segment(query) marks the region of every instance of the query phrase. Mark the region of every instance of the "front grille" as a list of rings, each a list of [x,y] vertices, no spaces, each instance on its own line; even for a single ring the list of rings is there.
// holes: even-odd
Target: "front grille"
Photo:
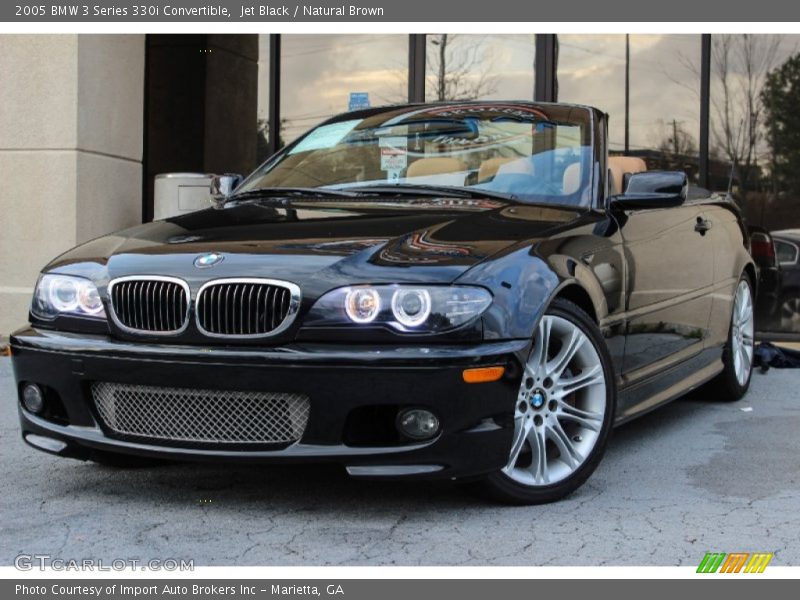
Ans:
[[[292,284],[273,280],[245,279],[226,279],[213,281],[204,285],[198,293],[196,304],[197,323],[200,330],[211,336],[240,337],[275,335],[290,325],[299,306],[299,289]]]
[[[125,329],[140,332],[172,334],[179,332],[186,327],[188,320],[188,288],[185,283],[179,280],[157,277],[143,277],[141,278],[126,278],[112,281],[109,286],[109,293],[112,311],[115,321]]]
[[[96,382],[91,387],[93,399],[102,425],[114,435],[171,443],[180,442],[198,444],[285,444],[295,442],[301,438],[308,422],[310,407],[309,399],[306,395],[287,393],[235,391],[223,391]]]

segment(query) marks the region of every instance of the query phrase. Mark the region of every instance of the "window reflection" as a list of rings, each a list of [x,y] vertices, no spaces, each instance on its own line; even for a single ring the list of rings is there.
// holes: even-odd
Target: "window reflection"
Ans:
[[[700,35],[559,35],[558,78],[559,100],[596,106],[609,114],[609,146],[612,153],[642,157],[650,169],[684,170],[694,183],[699,179],[699,134],[700,82],[699,69],[701,48]],[[626,67],[628,72],[627,150],[626,145]]]
[[[760,299],[774,298],[775,302],[760,302],[758,330],[800,333],[800,270],[790,254],[800,240],[800,180],[797,175],[800,162],[800,140],[797,136],[798,126],[797,108],[800,103],[800,35],[775,35],[721,34],[712,36],[710,119],[710,185],[715,190],[725,194],[730,189],[732,197],[742,208],[751,230],[770,232],[774,243],[769,259],[779,265],[780,277],[772,277],[770,269],[762,269]]]
[[[355,99],[363,106],[365,100],[372,106],[406,102],[408,91],[408,35],[297,35],[282,35],[281,62],[281,140],[286,145],[300,135],[331,116],[347,111],[351,105],[351,94],[362,94]]]
[[[261,34],[259,39],[258,86],[257,103],[256,150],[257,164],[259,164],[268,158],[269,150],[269,85],[270,69],[269,65],[270,51],[270,36]]]
[[[535,35],[484,35],[462,34],[429,34],[427,38],[426,61],[426,101],[476,100],[481,99],[532,100],[534,81]]]

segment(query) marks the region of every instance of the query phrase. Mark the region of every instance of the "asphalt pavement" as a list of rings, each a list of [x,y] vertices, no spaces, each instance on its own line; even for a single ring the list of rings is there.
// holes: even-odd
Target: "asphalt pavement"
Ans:
[[[350,480],[341,468],[330,466],[235,467],[186,464],[125,471],[50,456],[27,447],[20,439],[9,359],[0,360],[0,564],[11,564],[18,554],[45,554],[66,559],[192,559],[199,565],[697,565],[706,552],[774,551],[773,565],[800,565],[800,370],[756,374],[747,398],[737,403],[716,403],[696,393],[616,430],[604,461],[588,483],[566,500],[542,507],[511,507],[489,504],[450,484],[367,482]]]

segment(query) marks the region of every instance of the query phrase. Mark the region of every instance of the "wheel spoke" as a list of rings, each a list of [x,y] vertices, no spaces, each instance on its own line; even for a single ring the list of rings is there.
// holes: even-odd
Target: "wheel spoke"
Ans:
[[[603,414],[599,412],[583,410],[564,402],[560,402],[560,410],[556,418],[572,421],[587,429],[597,432],[602,428]]]
[[[583,371],[579,374],[573,377],[564,379],[560,379],[557,383],[556,391],[561,397],[569,395],[583,388],[602,383],[604,383],[604,378],[601,365],[597,364],[590,368]]]
[[[741,324],[746,316],[746,305],[743,292],[743,288],[739,287],[737,291],[736,301],[738,310],[736,322]]]
[[[570,339],[562,348],[557,355],[547,366],[547,373],[556,378],[560,377],[563,372],[585,341],[585,338],[578,328],[574,328],[571,333]]]
[[[514,438],[509,459],[507,466],[508,469],[513,469],[518,459],[520,452],[524,446],[531,428],[530,423],[530,419],[523,415],[519,417],[515,420],[515,427]]]
[[[548,424],[547,431],[550,435],[548,437],[555,443],[559,450],[561,460],[567,464],[572,471],[579,466],[583,459],[582,455],[580,454],[575,446],[558,421],[554,420],[551,424]]]
[[[743,367],[742,372],[744,376],[750,371],[751,365],[751,360],[745,347],[742,345],[740,348],[741,358],[741,362]]]
[[[540,321],[532,355],[528,363],[528,368],[531,368],[534,374],[538,371],[543,372],[547,362],[547,351],[549,347],[552,324],[551,319],[545,316]]]
[[[549,473],[547,463],[545,437],[541,432],[534,428],[532,428],[529,433],[528,439],[532,454],[529,470],[536,484],[545,484],[549,483]]]

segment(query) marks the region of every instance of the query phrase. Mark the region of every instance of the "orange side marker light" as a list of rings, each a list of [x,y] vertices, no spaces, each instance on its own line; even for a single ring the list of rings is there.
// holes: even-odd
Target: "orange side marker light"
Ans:
[[[490,367],[485,367],[465,369],[463,372],[463,380],[467,383],[471,384],[476,383],[493,382],[499,380],[504,374],[505,370],[505,366],[492,366]]]

